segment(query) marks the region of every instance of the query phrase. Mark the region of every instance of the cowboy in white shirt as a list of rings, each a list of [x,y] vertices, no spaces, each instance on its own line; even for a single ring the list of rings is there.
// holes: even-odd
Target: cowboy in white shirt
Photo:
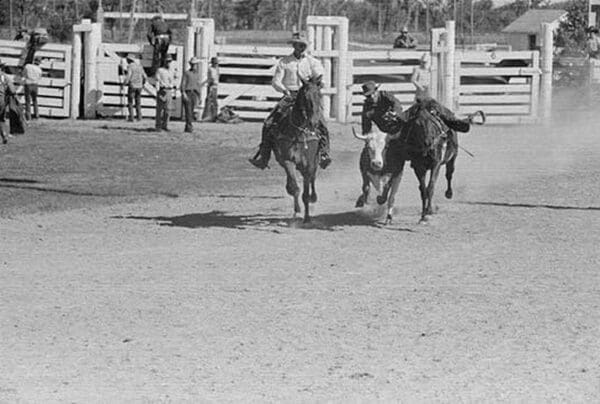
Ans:
[[[302,85],[301,79],[306,80],[312,77],[323,76],[324,68],[319,60],[305,53],[309,42],[298,33],[294,33],[290,42],[294,49],[293,53],[280,59],[277,63],[272,81],[272,86],[284,95],[264,122],[260,147],[256,155],[248,160],[256,167],[262,169],[267,168],[273,145],[273,136],[281,119],[285,117],[294,103],[298,91]],[[325,122],[321,122],[319,130],[321,136],[319,140],[321,156],[320,166],[325,169],[331,162],[329,155],[329,135]]]

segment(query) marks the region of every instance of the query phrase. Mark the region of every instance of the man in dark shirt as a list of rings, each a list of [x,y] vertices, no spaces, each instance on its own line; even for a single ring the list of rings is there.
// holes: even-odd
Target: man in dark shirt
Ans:
[[[395,39],[393,48],[397,48],[412,49],[416,48],[417,44],[416,39],[409,34],[406,25],[402,30],[399,36]]]
[[[372,81],[368,81],[362,85],[363,94],[365,98],[361,117],[363,133],[371,132],[373,121],[380,130],[389,133],[396,133],[400,128],[401,122],[400,117],[403,111],[400,103],[394,95],[386,91],[378,89],[379,85]]]
[[[153,75],[159,67],[163,65],[166,59],[169,46],[171,42],[172,32],[160,14],[152,18],[150,27],[149,28],[147,36],[149,42],[153,47],[153,57],[152,68],[150,74]]]

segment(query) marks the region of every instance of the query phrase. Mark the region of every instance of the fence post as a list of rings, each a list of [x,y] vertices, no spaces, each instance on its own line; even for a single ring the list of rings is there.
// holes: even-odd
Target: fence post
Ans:
[[[553,59],[553,31],[551,25],[545,22],[542,26],[542,61],[541,65],[542,75],[541,100],[542,110],[542,118],[545,123],[549,123],[549,119],[551,114],[552,102],[552,81]]]
[[[446,31],[445,57],[444,59],[445,63],[444,70],[444,94],[443,103],[447,108],[454,109],[455,105],[454,93],[455,87],[455,21],[447,21],[445,25]]]
[[[336,79],[337,83],[337,93],[335,97],[335,104],[337,109],[336,116],[339,122],[346,123],[348,119],[348,115],[351,108],[351,96],[350,99],[350,107],[348,104],[348,98],[347,94],[348,86],[353,84],[352,82],[348,83],[348,72],[351,72],[353,61],[349,58],[348,45],[348,33],[349,27],[348,18],[342,17],[337,30],[336,40],[337,42],[336,47],[339,52],[339,58],[337,64],[337,75]]]
[[[72,74],[70,79],[71,85],[70,116],[71,119],[75,119],[79,117],[80,98],[81,90],[81,77],[82,55],[82,38],[83,34],[82,25],[75,25],[73,28],[72,62]]]
[[[191,27],[188,27],[188,37],[186,43],[185,55],[186,59],[186,64],[193,55],[200,59],[199,69],[200,75],[203,80],[207,78],[210,60],[211,56],[216,56],[217,52],[214,46],[214,37],[215,33],[214,22],[213,18],[191,18]],[[204,100],[206,96],[206,86],[202,86],[200,98]],[[202,109],[206,107],[202,101]]]

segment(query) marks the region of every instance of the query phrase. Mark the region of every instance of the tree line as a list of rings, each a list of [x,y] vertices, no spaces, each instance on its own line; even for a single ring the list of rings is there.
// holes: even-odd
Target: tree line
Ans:
[[[380,36],[398,31],[405,26],[412,32],[427,32],[430,28],[443,26],[446,20],[455,19],[458,32],[490,33],[499,31],[531,7],[543,7],[547,0],[518,0],[502,7],[494,8],[492,0],[273,0],[101,0],[103,11],[119,11],[128,12],[133,8],[139,12],[173,12],[184,13],[191,12],[200,17],[214,18],[217,30],[291,30],[296,27],[302,29],[307,15],[340,15],[348,17],[351,32],[376,33]],[[82,18],[95,18],[100,0],[0,0],[0,24],[6,27],[10,25],[16,27],[23,25],[31,27],[37,25],[45,26],[56,40],[65,41],[70,38],[72,25]],[[584,0],[571,0],[563,3],[553,4],[553,8],[577,9]]]

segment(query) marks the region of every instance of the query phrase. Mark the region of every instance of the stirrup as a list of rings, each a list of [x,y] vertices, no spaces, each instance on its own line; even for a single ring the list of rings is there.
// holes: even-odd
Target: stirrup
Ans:
[[[486,121],[486,117],[484,112],[482,110],[478,110],[473,113],[468,115],[468,119],[471,124],[478,125],[484,125]],[[482,117],[481,118],[481,122],[475,121],[474,118],[478,116]]]

